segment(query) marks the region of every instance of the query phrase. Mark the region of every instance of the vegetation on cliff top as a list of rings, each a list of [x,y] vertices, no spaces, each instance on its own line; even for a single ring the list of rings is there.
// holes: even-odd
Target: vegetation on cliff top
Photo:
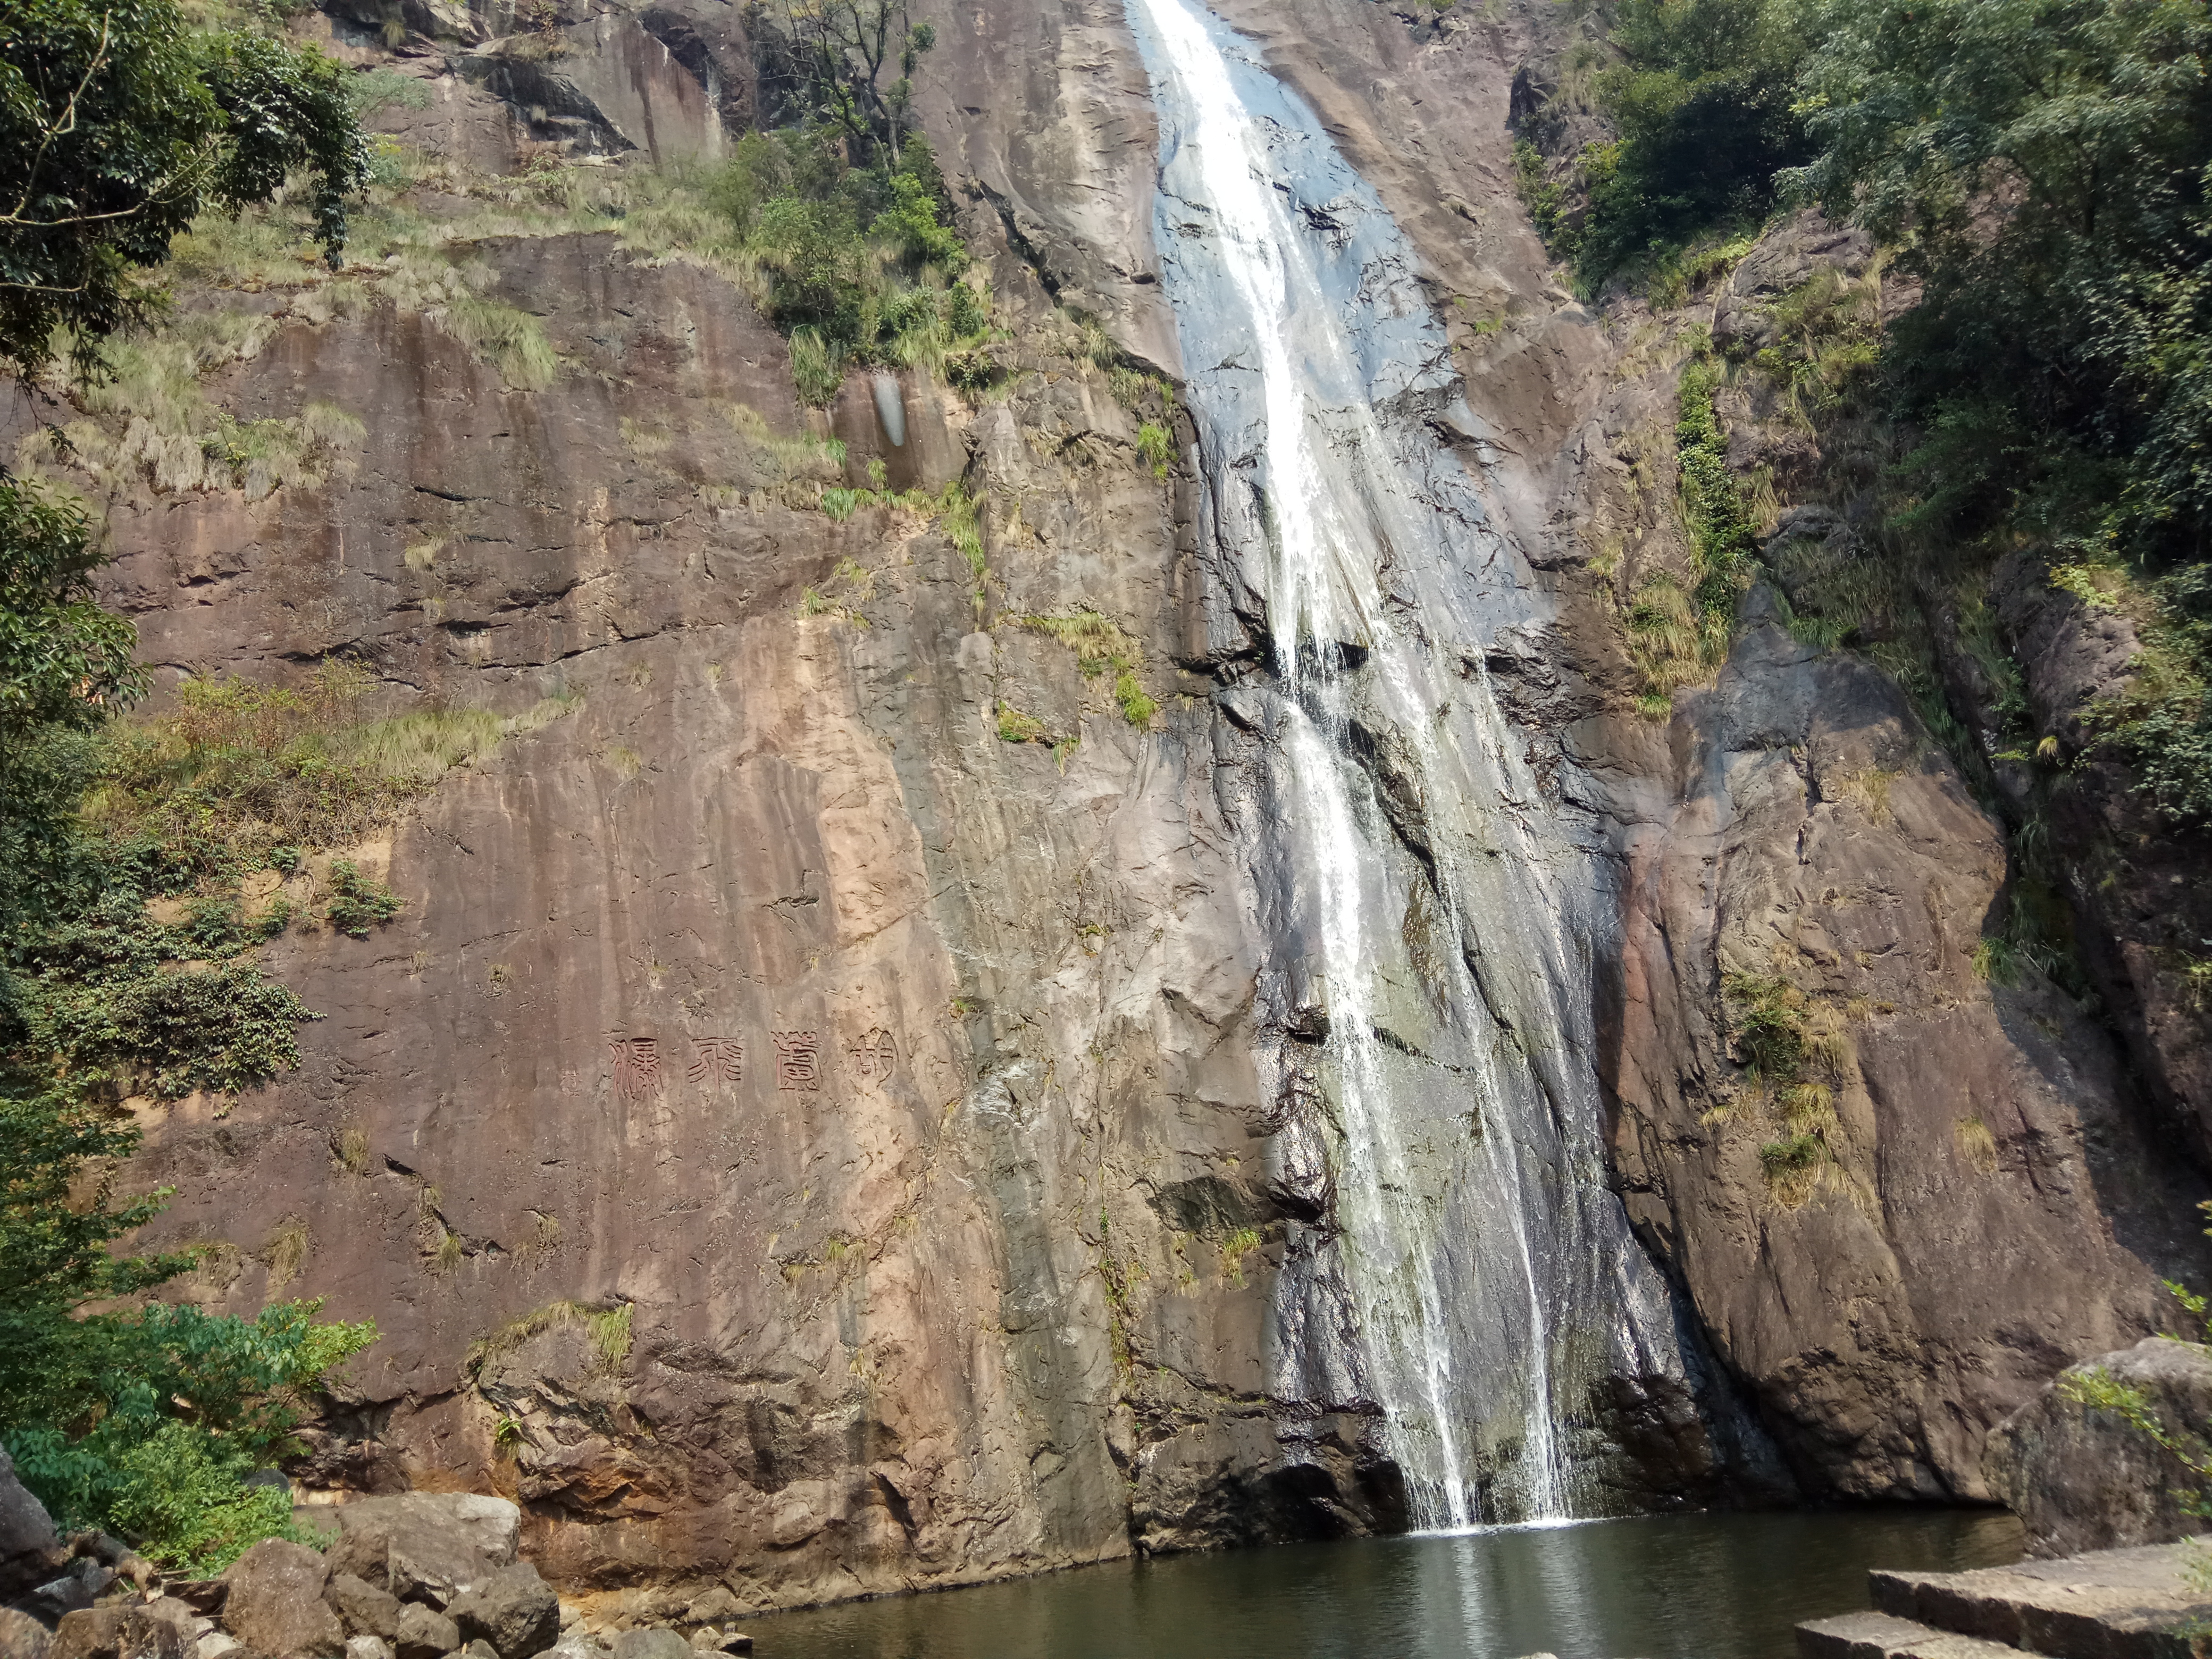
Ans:
[[[342,66],[320,53],[252,32],[193,30],[171,0],[13,0],[0,14],[0,368],[17,375],[37,372],[58,349],[88,372],[106,337],[155,314],[161,295],[139,273],[166,260],[170,242],[206,207],[231,211],[270,199],[296,170],[309,176],[317,238],[334,262],[346,242],[349,204],[368,180],[371,155],[346,95]]]
[[[981,340],[988,329],[988,297],[963,278],[969,264],[964,246],[945,222],[943,184],[927,143],[915,136],[874,166],[853,166],[829,130],[809,126],[742,137],[732,158],[708,185],[708,198],[730,219],[738,246],[761,275],[763,312],[792,338],[794,379],[807,402],[827,404],[836,394],[846,366],[935,364]]]
[[[1950,0],[1820,4],[1809,0],[1625,0],[1611,38],[1620,61],[1596,76],[1599,100],[1620,136],[1582,157],[1579,210],[1549,204],[1556,245],[1586,289],[1679,273],[1689,246],[1756,224],[1776,202],[1808,201],[1867,227],[1922,285],[1919,299],[1894,325],[1875,364],[1887,411],[1911,428],[1913,447],[1899,473],[1901,526],[1960,541],[2021,537],[2155,563],[2202,560],[2212,526],[2211,216],[2205,173],[2212,161],[2212,13],[2201,0]]]

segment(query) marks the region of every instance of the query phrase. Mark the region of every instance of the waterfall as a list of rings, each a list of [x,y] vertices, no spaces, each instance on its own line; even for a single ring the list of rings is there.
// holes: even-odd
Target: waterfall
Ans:
[[[1163,135],[1156,235],[1181,337],[1203,477],[1199,530],[1218,627],[1254,664],[1221,700],[1228,718],[1260,738],[1243,817],[1271,957],[1262,977],[1263,1072],[1277,1083],[1268,1176],[1294,1222],[1272,1313],[1274,1389],[1284,1401],[1372,1413],[1422,1528],[1571,1516],[1599,1506],[1590,1392],[1609,1376],[1682,1377],[1667,1294],[1606,1185],[1589,986],[1606,886],[1587,826],[1558,807],[1560,775],[1534,768],[1498,706],[1490,663],[1538,650],[1547,612],[1517,550],[1493,528],[1462,451],[1481,444],[1407,243],[1312,114],[1224,24],[1190,0],[1124,0],[1149,72]]]

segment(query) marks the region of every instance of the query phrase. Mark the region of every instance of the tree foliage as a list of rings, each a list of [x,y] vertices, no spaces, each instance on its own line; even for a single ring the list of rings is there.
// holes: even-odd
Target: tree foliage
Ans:
[[[138,1146],[139,1130],[115,1103],[140,1085],[164,1094],[252,1087],[297,1062],[295,1030],[310,1012],[251,959],[270,918],[248,921],[234,897],[198,892],[179,921],[157,921],[149,901],[193,894],[208,870],[189,844],[210,839],[204,815],[183,835],[90,827],[81,809],[88,789],[122,784],[109,722],[146,689],[130,623],[100,609],[91,589],[100,556],[88,518],[70,500],[0,471],[0,1433],[22,1478],[66,1528],[96,1527],[124,1535],[161,1565],[185,1573],[216,1571],[258,1538],[291,1532],[288,1492],[249,1478],[290,1449],[308,1397],[337,1364],[374,1339],[374,1326],[319,1323],[316,1303],[275,1304],[251,1321],[146,1299],[192,1266],[195,1252],[134,1255],[118,1248],[160,1212],[167,1193],[118,1195],[118,1172]],[[191,31],[172,0],[12,0],[0,10],[0,370],[28,381],[63,351],[79,375],[96,374],[104,341],[153,317],[161,295],[150,274],[197,214],[270,200],[298,173],[307,175],[318,235],[334,264],[345,241],[347,201],[368,182],[369,155],[336,62],[260,34]]]
[[[93,371],[102,339],[153,314],[159,291],[143,274],[166,258],[172,239],[208,207],[234,210],[271,198],[295,169],[310,176],[319,235],[335,264],[347,234],[347,202],[368,182],[371,152],[359,129],[340,65],[319,52],[255,34],[191,31],[173,0],[12,0],[0,10],[0,365],[17,375],[34,374],[49,362],[62,328],[77,372]]]
[[[89,779],[89,752],[84,738],[110,712],[136,697],[145,682],[133,659],[135,632],[128,623],[101,610],[92,599],[91,577],[100,561],[85,514],[71,502],[28,483],[0,476],[0,928],[50,901],[63,879],[78,799]]]
[[[2212,520],[2212,238],[2206,192],[2212,157],[2212,11],[2197,0],[1888,0],[1838,9],[1802,77],[1818,156],[1784,183],[1895,245],[1927,283],[1923,300],[1900,329],[1889,363],[1902,412],[1937,434],[1944,466],[1922,469],[1957,533],[1972,534],[2007,516],[2057,537],[2120,533],[2136,555],[2201,559]]]
[[[1583,283],[1594,290],[1615,273],[1667,259],[1694,236],[1716,226],[1757,222],[1772,205],[1777,170],[1808,159],[1808,138],[1796,107],[1796,76],[1808,46],[1808,21],[1797,0],[1622,0],[1611,38],[1621,61],[1599,74],[1595,88],[1619,138],[1584,158],[1589,207],[1568,247]]]
[[[836,127],[814,125],[746,135],[714,185],[714,194],[769,284],[765,308],[770,319],[793,336],[794,368],[807,400],[823,404],[834,397],[846,363],[895,365],[940,357],[982,336],[988,325],[988,303],[979,289],[961,280],[969,264],[964,244],[945,220],[944,185],[927,141],[914,136],[900,149],[897,158],[860,167],[846,159],[850,145]]]
[[[913,79],[921,57],[935,46],[934,26],[911,21],[906,0],[769,0],[763,9],[785,39],[804,118],[832,127],[859,149],[854,160],[872,161],[879,149],[893,169],[900,164],[904,129],[911,113]]]

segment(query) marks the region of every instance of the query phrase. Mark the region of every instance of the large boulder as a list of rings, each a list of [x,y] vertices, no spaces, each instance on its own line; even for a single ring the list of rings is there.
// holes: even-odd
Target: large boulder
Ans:
[[[292,1659],[335,1659],[343,1652],[345,1634],[337,1615],[324,1600],[331,1568],[322,1554],[311,1548],[280,1539],[265,1539],[245,1553],[224,1575],[228,1587],[222,1613],[224,1629],[255,1654]]]
[[[530,1563],[520,1562],[501,1568],[453,1599],[447,1608],[465,1638],[487,1642],[502,1659],[529,1659],[553,1646],[560,1634],[560,1607],[554,1593]]]
[[[53,1638],[46,1626],[27,1613],[11,1608],[0,1608],[0,1659],[46,1659]]]
[[[349,1637],[368,1635],[390,1642],[396,1635],[401,1605],[392,1595],[349,1572],[333,1571],[325,1597],[339,1616]]]
[[[68,1558],[53,1522],[38,1498],[21,1484],[4,1449],[0,1449],[0,1602],[9,1601],[55,1575]]]
[[[189,1646],[183,1630],[174,1623],[138,1607],[111,1605],[70,1613],[61,1620],[45,1659],[185,1659]]]
[[[337,1508],[338,1538],[329,1551],[332,1571],[349,1573],[404,1601],[422,1601],[442,1608],[459,1594],[516,1560],[520,1511],[506,1499],[465,1493],[406,1493],[356,1500]]]
[[[2049,1557],[2168,1542],[2212,1529],[2212,1522],[2183,1507],[2193,1486],[2175,1456],[2115,1410],[2091,1408],[2069,1397],[2065,1382],[2099,1368],[2137,1393],[2168,1435],[2182,1439],[2203,1434],[2212,1421],[2212,1348],[2160,1337],[2073,1367],[1991,1432],[1984,1449],[1984,1473],[1992,1492],[2020,1516],[2027,1529],[2029,1556]]]
[[[85,1554],[70,1560],[58,1574],[15,1599],[15,1607],[52,1628],[70,1612],[89,1608],[115,1577],[112,1570],[102,1566],[94,1557]]]
[[[410,1602],[401,1608],[393,1646],[398,1659],[439,1659],[461,1647],[461,1636],[453,1620],[419,1602]]]

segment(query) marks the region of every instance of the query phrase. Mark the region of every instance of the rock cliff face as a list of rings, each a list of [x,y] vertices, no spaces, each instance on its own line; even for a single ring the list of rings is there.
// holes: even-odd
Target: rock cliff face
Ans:
[[[1403,1524],[1403,1473],[1378,1454],[1372,1403],[1278,1398],[1276,1276],[1294,1211],[1267,1177],[1278,1104],[1257,1067],[1264,927],[1236,816],[1244,732],[1224,706],[1187,463],[1159,480],[1070,315],[1097,319],[1131,361],[1183,374],[1152,233],[1158,129],[1116,0],[983,0],[945,22],[921,111],[1012,333],[1005,393],[975,402],[909,374],[897,447],[857,377],[826,417],[798,406],[785,343],[709,263],[498,204],[549,156],[714,155],[753,109],[751,45],[723,7],[680,3],[562,14],[519,43],[510,19],[427,3],[369,14],[331,1],[337,47],[418,79],[428,96],[380,118],[450,165],[405,200],[464,288],[535,318],[558,362],[534,374],[477,350],[399,252],[347,300],[307,277],[194,289],[185,314],[252,319],[208,395],[242,419],[343,411],[323,461],[278,487],[169,478],[129,452],[99,475],[118,557],[108,588],[161,667],[284,679],[335,653],[373,668],[392,707],[474,706],[532,718],[362,855],[407,906],[366,941],[295,927],[270,963],[318,1011],[299,1073],[241,1099],[138,1104],[150,1135],[135,1178],[179,1188],[158,1242],[219,1241],[195,1292],[229,1308],[303,1293],[384,1332],[301,1474],[331,1491],[477,1487],[514,1495],[547,1577],[644,1615],[719,1595],[745,1608],[989,1577],[1150,1549],[1342,1534]],[[1973,955],[2006,870],[2002,842],[1889,681],[1861,660],[1798,645],[1756,593],[1726,669],[1657,722],[1634,712],[1608,594],[1615,569],[1680,562],[1669,516],[1670,324],[1585,310],[1557,289],[1512,194],[1508,108],[1543,18],[1463,19],[1343,0],[1228,0],[1219,9],[1318,115],[1418,249],[1480,432],[1455,436],[1552,621],[1486,668],[1590,865],[1611,1185],[1671,1291],[1700,1398],[1566,1401],[1581,1430],[1635,1441],[1619,1506],[1765,1495],[1984,1498],[1982,1438],[2061,1366],[2158,1328],[2157,1273],[2191,1270],[2197,1176],[2160,1132],[2115,1040],[2049,988],[1991,989]],[[1842,1152],[1798,1188],[1775,1186],[1760,1153],[1778,1133],[1742,1074],[1725,986],[1759,981],[1826,1037]],[[880,459],[894,488],[964,479],[981,503],[981,569],[939,523],[879,507],[832,519],[817,503]],[[1139,727],[1043,619],[1085,609],[1109,619],[1156,714]]]

